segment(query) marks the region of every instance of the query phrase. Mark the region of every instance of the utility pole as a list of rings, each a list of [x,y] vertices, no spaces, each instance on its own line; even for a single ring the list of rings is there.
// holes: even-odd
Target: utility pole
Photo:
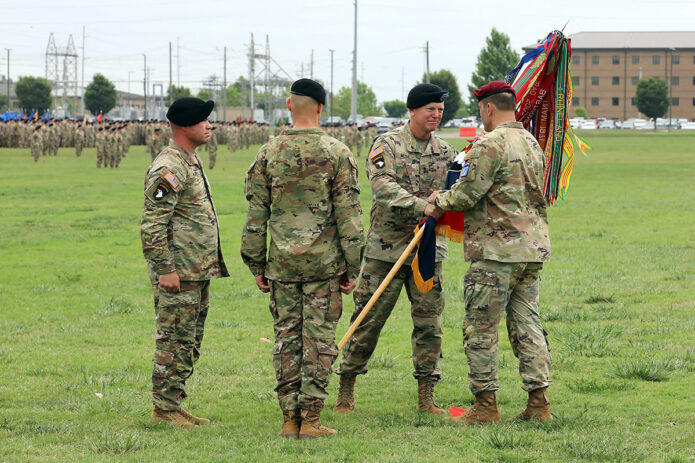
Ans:
[[[404,67],[402,67],[401,80],[401,84],[402,100],[405,101],[404,82]]]
[[[84,73],[85,53],[85,27],[83,24],[82,45],[82,53],[81,76],[81,112],[84,117],[85,111],[85,103],[84,99],[85,87]]]
[[[310,70],[310,77],[313,81],[314,77],[314,50],[313,47],[311,51]]]
[[[10,95],[10,54],[11,48],[6,48],[7,54],[7,75],[6,80],[7,88],[8,106],[8,110],[12,108],[11,107],[10,102],[11,104]]]
[[[672,111],[673,99],[672,95],[673,79],[673,75],[672,71],[673,67],[673,51],[675,51],[675,48],[670,48],[670,59],[669,82],[669,123],[668,128],[669,132],[671,131],[672,121]],[[656,127],[656,120],[655,122],[655,129]]]
[[[352,94],[351,113],[352,121],[356,123],[357,115],[357,0],[354,0],[354,34],[353,53]]]
[[[223,91],[222,95],[223,111],[223,115],[222,120],[226,123],[226,99],[227,79],[226,81],[227,73],[227,48],[225,45],[224,50],[224,58],[223,81]]]
[[[172,95],[173,91],[172,87],[173,83],[172,76],[172,43],[170,40],[169,45],[169,85],[168,92],[170,96]]]
[[[334,67],[333,69],[334,57],[334,49],[329,49],[329,50],[331,54],[331,72],[330,93],[330,120],[332,124],[333,122],[333,75]]]
[[[429,56],[429,43],[427,40],[425,49],[426,61],[426,83],[430,83],[430,75]]]
[[[180,54],[179,37],[177,37],[177,85],[179,86],[181,85],[180,80]]]
[[[254,121],[255,97],[255,47],[253,33],[251,35],[250,51],[249,55],[250,63],[250,110],[250,116],[249,120]]]
[[[143,97],[144,105],[143,120],[147,120],[147,75],[146,56],[147,55],[143,54],[142,55],[144,59],[144,72],[143,79],[144,93]]]

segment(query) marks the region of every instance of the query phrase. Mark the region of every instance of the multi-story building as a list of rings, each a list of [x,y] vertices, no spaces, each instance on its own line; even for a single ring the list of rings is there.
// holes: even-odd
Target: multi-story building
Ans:
[[[573,83],[572,107],[584,106],[590,117],[614,118],[623,120],[642,116],[637,109],[635,98],[637,83],[642,78],[656,77],[668,83],[671,102],[671,117],[695,119],[695,31],[682,32],[581,32],[570,35],[572,52],[570,67]],[[526,52],[535,47],[525,47]]]

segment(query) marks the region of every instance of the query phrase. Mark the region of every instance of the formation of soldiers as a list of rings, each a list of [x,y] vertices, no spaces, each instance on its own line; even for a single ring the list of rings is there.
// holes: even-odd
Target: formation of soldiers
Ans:
[[[97,167],[117,167],[126,155],[131,145],[144,145],[153,160],[168,143],[171,136],[171,130],[167,122],[151,120],[147,121],[107,121],[95,123],[62,119],[47,121],[0,121],[0,147],[17,148],[29,148],[35,161],[41,156],[57,156],[59,148],[75,148],[75,156],[80,157],[84,148],[96,148],[97,156]],[[226,145],[229,152],[248,149],[254,145],[262,145],[292,126],[288,123],[275,125],[272,130],[269,124],[258,122],[235,121],[214,123],[213,135],[205,148],[210,157],[210,169],[214,168],[218,145]],[[353,152],[359,157],[363,149],[368,149],[377,135],[376,127],[372,125],[359,127],[355,124],[340,125],[340,124],[322,126],[327,134],[343,142]]]
[[[352,151],[359,157],[362,151],[363,147],[368,149],[373,141],[377,136],[376,126],[373,125],[357,127],[359,126],[353,123],[342,126],[335,124],[323,127],[327,134],[341,141]]]

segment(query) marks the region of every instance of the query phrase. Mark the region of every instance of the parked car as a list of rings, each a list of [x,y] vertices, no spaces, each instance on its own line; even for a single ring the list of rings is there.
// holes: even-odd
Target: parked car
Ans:
[[[683,122],[685,123],[681,123],[680,128],[682,130],[695,130],[695,122]]]
[[[614,129],[618,128],[618,127],[615,120],[604,120],[599,123],[599,129]]]
[[[594,130],[598,128],[598,123],[596,120],[590,119],[581,122],[578,128],[584,130]]]
[[[642,125],[646,124],[647,120],[635,118],[631,118],[626,120],[622,123],[622,129],[635,129]]]

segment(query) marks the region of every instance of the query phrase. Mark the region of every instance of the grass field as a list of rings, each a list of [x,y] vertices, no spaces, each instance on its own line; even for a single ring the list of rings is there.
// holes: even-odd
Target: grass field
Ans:
[[[188,431],[151,423],[149,394],[154,336],[152,296],[140,247],[139,230],[144,174],[150,161],[143,147],[133,147],[119,169],[96,169],[94,148],[75,159],[73,150],[61,149],[58,157],[32,161],[27,150],[0,149],[0,462],[86,461],[175,462],[271,461],[286,462],[565,461],[695,462],[695,306],[695,134],[591,133],[585,135],[594,148],[589,161],[578,155],[569,196],[550,209],[552,260],[543,271],[541,310],[552,351],[554,385],[549,391],[554,422],[464,427],[416,412],[417,393],[410,357],[411,320],[404,293],[385,329],[368,374],[357,380],[355,413],[341,416],[332,412],[338,381],[334,375],[322,420],[341,431],[335,438],[310,441],[286,441],[276,437],[282,418],[273,392],[272,345],[259,340],[274,335],[266,296],[259,292],[239,256],[240,235],[246,212],[242,178],[256,151],[230,153],[220,148],[217,167],[209,175],[220,220],[223,249],[232,277],[213,282],[203,355],[188,386],[187,409],[212,419],[211,425]],[[443,380],[435,390],[438,404],[468,407],[474,399],[468,390],[466,362],[461,343],[464,262],[462,247],[455,245],[444,268],[447,305],[444,313]],[[503,420],[519,412],[525,403],[515,360],[501,326],[499,401]],[[337,336],[344,334],[353,305],[348,296]],[[363,210],[369,211],[370,191],[362,172]]]

